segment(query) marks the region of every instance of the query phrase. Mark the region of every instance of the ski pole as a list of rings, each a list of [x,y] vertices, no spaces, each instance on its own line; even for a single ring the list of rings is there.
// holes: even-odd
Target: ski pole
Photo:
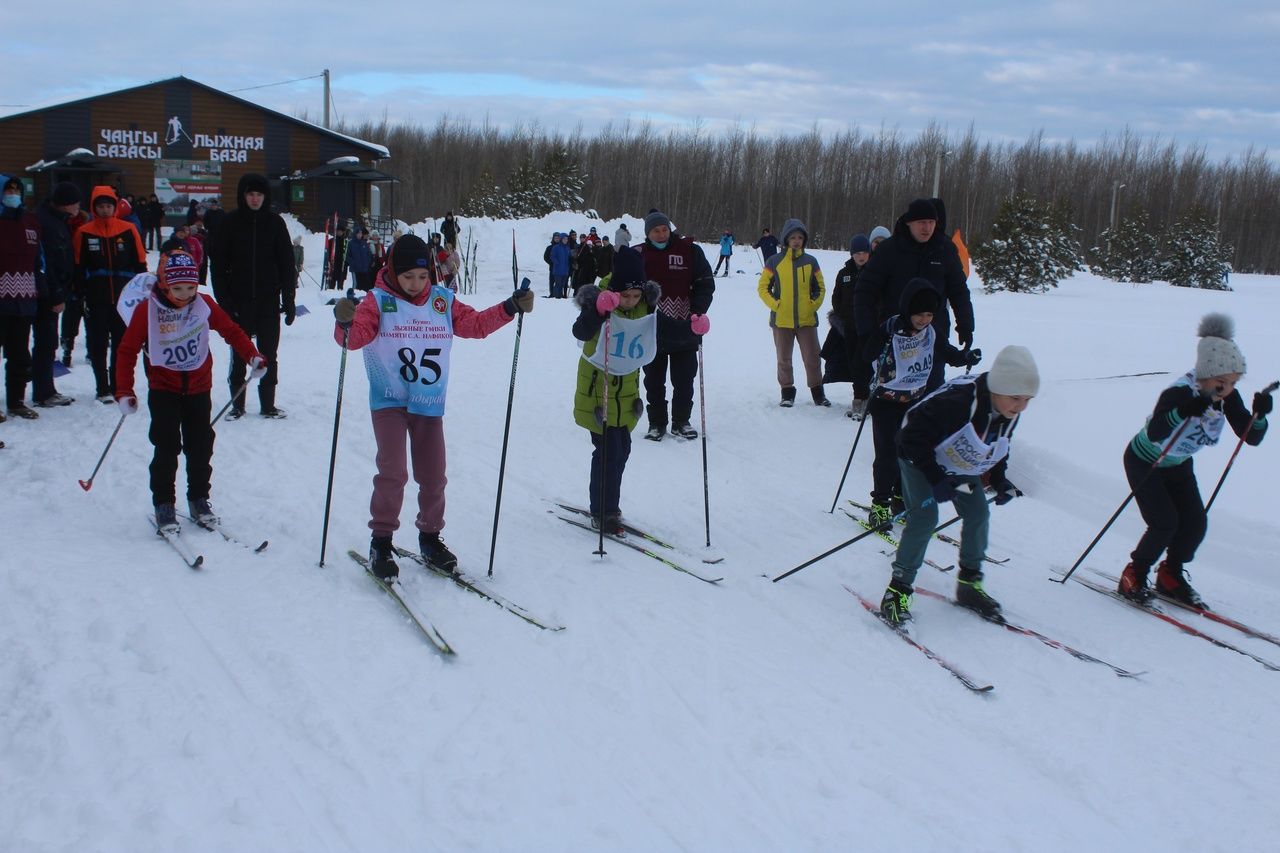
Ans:
[[[1057,578],[1050,578],[1051,581],[1064,584],[1084,561],[1088,555],[1109,529],[1134,497],[1137,491],[1144,485],[1154,472],[1159,464],[1168,454],[1190,422],[1190,418],[1183,422],[1175,432],[1155,462],[1151,464],[1143,477],[1136,486],[1132,488],[1128,495],[1094,538],[1061,579]]]
[[[928,503],[913,509],[907,509],[847,541],[836,546],[772,579],[775,583],[863,539],[872,534],[877,534],[888,530],[916,509],[924,508]],[[963,519],[958,513],[955,517],[935,527],[930,535],[935,534]],[[985,500],[989,504],[995,500],[994,496]]]
[[[602,396],[603,410],[600,452],[599,534],[598,550],[594,553],[602,557],[607,553],[604,548],[605,504],[608,456],[607,452],[609,384],[608,360],[611,325],[609,317],[606,317],[603,328],[603,334],[599,341],[605,347],[603,357],[603,379]]]
[[[829,513],[833,514],[848,473],[868,417],[871,413],[864,409],[847,462],[839,482]],[[868,394],[868,409],[870,399],[878,387],[878,381],[884,360],[887,356],[888,348],[892,343],[886,343],[877,362],[876,371],[874,378],[877,382],[870,390]]]
[[[330,514],[339,427],[347,358],[350,326],[346,326],[343,330],[343,336],[334,420],[322,532],[322,539],[319,566],[324,568]],[[348,289],[347,298],[354,299],[354,290]]]
[[[518,360],[524,316],[523,312],[518,312],[512,365],[500,463],[488,568],[488,576],[492,577],[502,495],[515,388]],[[530,280],[526,278],[521,282],[520,291],[529,290]],[[514,235],[513,237],[513,259],[514,257]],[[513,265],[513,276],[516,271]]]
[[[1253,428],[1258,417],[1255,413],[1251,418],[1246,428],[1241,435],[1233,452],[1205,507],[1206,515],[1213,504],[1234,462],[1242,447],[1246,437]],[[1269,394],[1280,388],[1280,382],[1274,382],[1263,389],[1263,394]]]
[[[237,391],[217,413],[211,421],[210,426],[214,426],[234,404],[238,400],[244,396],[252,376],[250,372],[250,376],[242,383]]]
[[[92,473],[88,479],[78,481],[81,488],[87,492],[91,489],[93,482],[118,434],[127,416],[128,415],[122,414],[107,443]]]
[[[702,463],[704,494],[704,511],[706,538],[706,547],[711,548],[709,509],[709,484],[706,427],[706,411],[705,400],[703,348],[700,341],[697,352],[698,364],[700,419]]]

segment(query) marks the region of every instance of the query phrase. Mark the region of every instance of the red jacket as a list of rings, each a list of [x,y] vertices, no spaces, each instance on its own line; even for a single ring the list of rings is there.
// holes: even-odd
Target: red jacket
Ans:
[[[116,399],[134,396],[134,372],[138,354],[145,346],[148,336],[148,304],[142,303],[135,309],[118,351],[116,386]],[[195,371],[175,371],[147,363],[146,373],[150,389],[185,394],[196,394],[210,392],[212,385],[212,347],[209,355]],[[246,363],[260,355],[250,339],[243,331],[209,295],[198,293],[197,298],[203,299],[210,308],[209,327],[220,334]]]
[[[388,284],[389,268],[385,265],[376,278],[374,290],[369,292],[358,307],[347,340],[348,349],[357,350],[368,344],[378,336],[381,317],[375,290],[382,290],[407,299],[404,293]],[[479,311],[454,298],[452,302],[452,322],[455,337],[470,338],[483,338],[510,322],[511,318],[501,303]],[[426,287],[412,302],[416,305],[423,305],[432,294],[432,287]],[[335,322],[335,341],[343,343],[343,330]]]

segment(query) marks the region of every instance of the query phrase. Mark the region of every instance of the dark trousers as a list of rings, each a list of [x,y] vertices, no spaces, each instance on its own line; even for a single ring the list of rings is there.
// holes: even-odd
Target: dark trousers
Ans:
[[[76,340],[80,333],[81,323],[83,315],[83,298],[72,296],[67,299],[61,318],[61,343],[69,352],[74,346]]]
[[[1180,566],[1192,560],[1207,531],[1207,515],[1199,492],[1191,458],[1177,465],[1169,467],[1157,467],[1135,492],[1135,499],[1147,528],[1131,555],[1133,562],[1139,567],[1150,568],[1167,548],[1167,561]],[[1145,479],[1152,466],[1138,457],[1130,447],[1124,453],[1125,472],[1131,487],[1135,487]]]
[[[660,352],[653,361],[643,368],[649,426],[665,427],[669,424],[666,394],[666,381],[669,368],[672,391],[670,422],[678,425],[690,423],[693,401],[693,386],[697,371],[697,350],[667,353]]]
[[[57,393],[53,376],[53,363],[56,358],[59,340],[58,323],[58,314],[54,313],[49,306],[42,302],[38,309],[33,328],[32,357],[32,399],[38,402],[48,399]]]
[[[145,249],[149,250],[159,250],[163,243],[160,224],[144,228]]]
[[[208,498],[210,493],[211,462],[215,433],[211,425],[211,396],[209,392],[190,394],[152,390],[147,393],[151,422],[149,438],[155,448],[150,468],[150,485],[154,505],[176,503],[175,482],[179,452],[186,455],[188,501]]]
[[[375,271],[371,270],[363,272],[354,272],[356,289],[367,292],[371,290],[374,285]]]
[[[722,263],[726,272],[728,274],[731,260],[731,256],[727,255],[721,255],[718,260],[715,268],[713,271],[713,275],[718,273],[720,269]]]
[[[252,328],[247,327],[241,322],[242,329],[253,338],[259,351],[266,360],[268,365],[266,373],[259,382],[259,399],[263,409],[268,410],[274,408],[275,390],[278,378],[277,355],[281,331],[279,314],[266,317],[257,317]],[[233,396],[239,391],[247,377],[247,365],[232,349],[228,376],[230,391]],[[239,407],[243,408],[245,400],[241,399]]]
[[[854,395],[855,399],[866,400],[870,395],[871,382],[876,363],[863,358],[860,349],[861,340],[854,334],[846,328],[846,341]]]
[[[6,314],[0,316],[0,348],[2,348],[5,361],[5,383],[8,408],[13,408],[25,404],[26,385],[30,380],[32,362],[30,346],[30,336],[33,318]]]
[[[98,396],[114,394],[117,353],[126,328],[114,304],[92,304],[85,306],[84,319],[89,357],[94,373]]]
[[[876,397],[868,403],[867,411],[871,419],[875,457],[873,463],[873,487],[870,494],[873,501],[888,504],[895,495],[901,495],[900,472],[896,439],[905,415],[911,404],[893,402]]]
[[[623,474],[632,446],[630,430],[624,427],[606,427],[603,435],[592,432],[591,437],[594,449],[592,455],[589,490],[590,494],[589,504],[592,515],[599,517],[602,513],[620,513],[620,490]]]

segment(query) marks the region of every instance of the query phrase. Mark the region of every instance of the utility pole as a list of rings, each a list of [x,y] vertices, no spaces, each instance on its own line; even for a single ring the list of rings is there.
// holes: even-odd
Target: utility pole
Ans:
[[[326,68],[322,71],[323,81],[324,98],[323,115],[323,125],[326,129],[330,127],[330,105],[331,101],[330,88],[330,70]]]
[[[1107,248],[1109,254],[1111,246],[1111,238],[1114,234],[1117,220],[1117,203],[1119,190],[1128,186],[1117,179],[1113,181],[1110,215],[1110,224],[1108,234]]]
[[[936,156],[932,196],[934,198],[938,198],[940,193],[940,185],[943,162],[946,157],[953,153],[952,151],[939,150]]]

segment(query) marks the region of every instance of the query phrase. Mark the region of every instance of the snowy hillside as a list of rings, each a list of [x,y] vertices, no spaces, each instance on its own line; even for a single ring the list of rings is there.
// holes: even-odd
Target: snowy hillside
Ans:
[[[776,585],[769,579],[861,531],[845,515],[827,513],[857,425],[843,416],[849,386],[828,387],[834,407],[779,409],[767,312],[755,296],[759,257],[740,249],[717,290],[704,356],[714,566],[705,566],[701,443],[636,440],[621,492],[627,518],[684,547],[681,563],[726,578],[709,586],[617,544],[599,559],[592,536],[555,519],[553,500],[585,504],[590,441],[571,418],[575,362],[572,302],[541,299],[524,325],[493,588],[567,630],[544,632],[402,560],[402,576],[459,655],[443,661],[344,552],[365,549],[374,449],[361,356],[348,360],[326,568],[317,566],[339,359],[326,298],[305,275],[297,300],[314,311],[284,331],[278,398],[288,420],[245,419],[217,426],[212,501],[229,527],[272,544],[260,555],[191,529],[207,566],[193,573],[149,529],[147,414],[129,419],[90,493],[79,489],[120,415],[92,401],[92,376],[81,358],[59,385],[77,404],[0,426],[0,519],[0,851],[327,851],[1274,850],[1280,674],[1078,586],[1046,580],[1070,565],[1127,493],[1120,455],[1162,388],[1194,363],[1196,321],[1210,309],[1231,313],[1250,369],[1240,388],[1246,395],[1280,376],[1280,280],[1237,274],[1231,294],[1118,284],[1081,274],[1047,295],[974,295],[978,344],[991,357],[1005,343],[1029,345],[1045,379],[1015,438],[1009,476],[1027,496],[993,512],[991,552],[1013,558],[986,582],[1010,618],[1143,676],[1135,681],[982,622],[944,602],[917,597],[915,636],[996,689],[976,696],[864,612],[842,583],[878,600],[890,571],[879,539],[861,542]],[[446,540],[475,577],[486,569],[515,323],[486,340],[455,342],[446,432],[450,457]],[[1243,450],[1213,511],[1192,581],[1210,603],[1243,621],[1280,634],[1274,495],[1280,436]],[[480,253],[479,308],[509,295],[511,223],[473,223]],[[546,295],[542,251],[550,232],[589,225],[577,215],[514,223],[521,271]],[[1142,528],[1131,506],[1087,562],[1118,573]],[[1280,648],[1188,615],[1201,630],[1280,663]],[[1206,497],[1235,445],[1233,438],[1195,458]],[[843,495],[865,501],[872,455],[866,435]],[[396,544],[414,547],[412,482]],[[319,279],[322,236],[306,236],[308,272]],[[920,584],[949,594],[955,579],[925,567]],[[830,282],[845,258],[816,252]],[[929,555],[951,564],[955,549],[934,541]]]

